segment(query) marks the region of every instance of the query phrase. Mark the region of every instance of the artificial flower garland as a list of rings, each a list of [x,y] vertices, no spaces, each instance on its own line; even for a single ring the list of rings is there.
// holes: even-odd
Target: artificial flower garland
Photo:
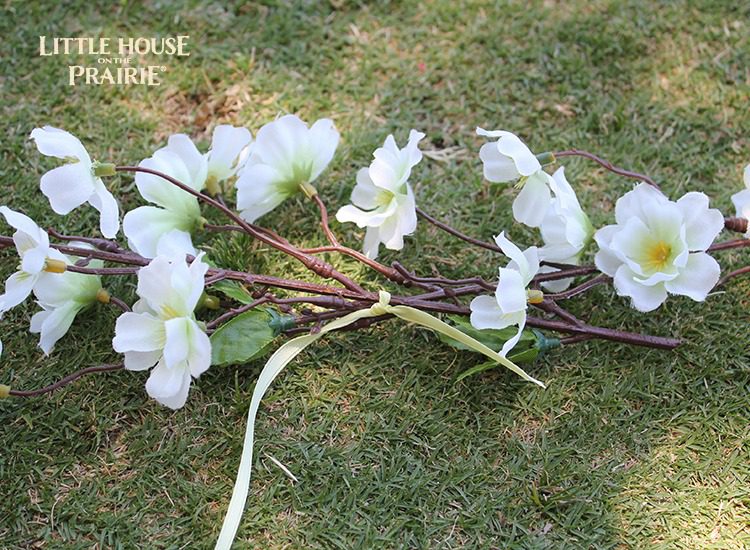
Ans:
[[[299,352],[331,331],[363,328],[392,317],[427,327],[456,348],[480,353],[491,360],[464,375],[501,365],[541,387],[545,385],[518,366],[550,348],[596,338],[671,350],[681,343],[675,338],[638,334],[589,325],[563,308],[559,303],[608,282],[640,312],[654,311],[672,294],[703,302],[716,286],[750,271],[750,265],[722,274],[713,252],[750,245],[750,164],[744,170],[745,189],[732,196],[736,217],[724,217],[702,192],[689,192],[675,202],[666,197],[649,177],[617,167],[586,151],[573,150],[535,155],[518,136],[506,131],[476,130],[488,140],[479,151],[484,177],[492,183],[515,182],[520,190],[511,208],[515,221],[540,230],[541,244],[522,250],[499,229],[494,244],[465,235],[417,208],[411,172],[424,158],[418,146],[426,135],[413,129],[402,148],[390,134],[373,155],[371,165],[358,170],[350,204],[339,209],[335,218],[365,230],[362,252],[342,245],[330,227],[328,210],[314,185],[334,156],[340,137],[331,120],[322,118],[310,126],[292,114],[261,127],[254,140],[249,130],[222,124],[215,128],[210,149],[202,154],[188,136],[179,133],[137,166],[121,166],[93,161],[81,142],[68,132],[48,126],[30,132],[40,153],[65,161],[41,177],[40,187],[56,214],[66,214],[87,203],[99,211],[102,237],[71,236],[44,230],[23,214],[0,205],[0,213],[15,231],[12,237],[0,236],[0,247],[15,247],[21,261],[17,271],[7,279],[0,301],[0,315],[34,295],[41,308],[31,319],[31,332],[40,334],[40,348],[48,356],[82,311],[99,302],[123,310],[114,327],[113,350],[124,355],[123,363],[89,367],[39,390],[18,390],[0,384],[0,397],[31,397],[53,391],[86,374],[121,369],[150,372],[146,384],[147,395],[173,410],[185,406],[192,382],[213,365],[243,363],[263,355],[278,337],[304,334],[286,342],[269,358],[253,393],[239,474],[217,548],[231,547],[249,488],[255,419],[262,398],[274,379]],[[494,282],[474,275],[463,279],[418,276],[397,261],[389,266],[377,261],[381,245],[390,250],[402,250],[421,217],[457,238],[508,257]],[[203,233],[220,234],[240,232],[292,257],[322,281],[313,282],[214,267],[193,239]],[[585,156],[615,173],[641,181],[616,201],[614,224],[595,229],[560,167],[550,175],[545,167],[567,156]],[[328,245],[304,249],[296,246],[278,233],[255,223],[288,198],[300,193],[316,204]],[[364,264],[409,293],[398,295],[364,287],[319,256],[334,252]],[[102,179],[120,173],[135,172],[135,185],[146,204],[126,213],[121,223],[127,247],[116,239],[120,231],[119,205]],[[102,287],[106,275],[136,275],[138,300],[131,306]],[[231,225],[210,224],[200,205],[205,204],[230,219]],[[581,265],[585,250],[596,242],[595,265]],[[742,238],[713,243],[724,229],[744,234]],[[538,328],[568,335],[560,339],[545,337]],[[236,212],[225,203],[236,189]],[[451,325],[434,315],[450,314]],[[474,297],[467,306],[462,297]]]

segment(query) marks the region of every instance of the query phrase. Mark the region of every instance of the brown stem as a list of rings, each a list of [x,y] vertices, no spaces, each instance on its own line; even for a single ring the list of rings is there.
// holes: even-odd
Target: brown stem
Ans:
[[[635,179],[641,180],[649,184],[658,189],[660,188],[651,177],[644,174],[623,169],[615,166],[608,161],[589,152],[577,149],[561,151],[552,153],[554,157],[559,158],[574,156],[584,157],[597,163],[606,169],[616,174]]]
[[[725,228],[728,230],[740,233],[746,233],[748,230],[748,225],[749,221],[747,219],[739,217],[726,217],[725,220]]]
[[[42,395],[58,389],[72,382],[85,375],[94,373],[111,371],[121,369],[125,366],[122,364],[111,364],[85,368],[69,375],[54,383],[45,387],[33,390],[10,390],[8,395],[19,397],[30,397]]]
[[[502,253],[502,250],[496,245],[471,237],[436,219],[417,207],[416,210],[417,214],[424,219],[442,230],[468,243],[496,252]]]
[[[707,252],[711,252],[731,249],[747,247],[750,246],[750,239],[743,238],[712,244],[707,250]]]
[[[250,235],[254,238],[298,260],[306,267],[323,278],[328,278],[336,280],[346,288],[355,292],[362,293],[367,293],[359,284],[334,269],[331,265],[316,258],[303,253],[298,249],[288,244],[277,241],[267,234],[248,223],[226,206],[205,194],[195,190],[174,178],[155,170],[143,167],[133,166],[116,166],[115,171],[148,173],[160,177],[223,213]]]
[[[606,274],[601,274],[577,286],[562,292],[545,294],[545,297],[554,300],[565,300],[581,294],[601,284],[608,283],[610,279]]]
[[[223,323],[243,313],[261,305],[269,301],[268,297],[264,296],[260,298],[242,306],[231,310],[223,314],[206,324],[207,330],[211,331],[213,330]]]
[[[746,266],[728,273],[719,280],[716,286],[718,287],[723,285],[731,279],[738,276],[746,274],[750,274],[750,266]]]
[[[124,312],[130,312],[131,310],[130,306],[122,300],[116,297],[109,295],[109,302]]]
[[[321,218],[321,226],[330,244],[335,247],[340,247],[339,243],[335,235],[330,228],[327,209],[324,203],[318,194],[314,193],[311,198],[316,204],[320,212]]]

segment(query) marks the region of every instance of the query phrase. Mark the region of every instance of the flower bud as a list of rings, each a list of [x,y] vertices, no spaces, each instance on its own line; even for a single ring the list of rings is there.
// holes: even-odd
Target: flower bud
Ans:
[[[67,267],[66,263],[61,260],[46,258],[45,260],[44,271],[52,273],[63,273],[66,271]]]
[[[102,163],[95,161],[92,165],[92,172],[95,177],[113,176],[117,173],[115,169],[116,165],[112,163]]]
[[[317,194],[317,190],[314,186],[307,182],[302,182],[299,186],[301,191],[305,194],[307,198],[311,198]]]
[[[544,295],[542,291],[535,289],[528,289],[527,292],[527,302],[531,304],[538,304],[544,302]]]
[[[0,399],[6,398],[9,397],[11,388],[7,385],[0,384]]]
[[[109,292],[105,289],[101,288],[97,291],[96,296],[96,301],[100,302],[101,303],[106,304],[110,303],[110,296]]]

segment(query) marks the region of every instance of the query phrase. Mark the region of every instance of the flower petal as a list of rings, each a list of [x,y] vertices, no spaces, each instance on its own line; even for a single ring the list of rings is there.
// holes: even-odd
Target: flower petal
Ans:
[[[81,142],[74,136],[68,132],[51,126],[45,126],[41,128],[36,128],[30,133],[30,138],[34,140],[38,150],[44,155],[64,159],[72,157],[78,159],[90,167],[91,163],[90,157]]]
[[[636,276],[627,265],[621,265],[616,272],[614,278],[614,285],[619,296],[626,296],[631,298],[633,307],[639,311],[644,312],[652,311],[658,308],[667,298],[667,292],[663,283],[647,286],[637,282],[635,279]]]
[[[19,271],[13,274],[6,280],[5,287],[5,293],[0,296],[0,311],[7,311],[25,301],[27,297],[31,294],[32,289],[38,277],[24,272]]]
[[[675,279],[664,283],[666,290],[673,294],[675,294],[687,296],[696,301],[704,301],[707,295],[714,287],[719,280],[720,272],[720,267],[717,261],[706,253],[699,252],[690,254],[685,267]]]
[[[41,177],[40,186],[42,192],[48,199],[53,210],[58,214],[65,215],[86,202],[94,191],[94,178],[91,172],[91,167],[80,162],[60,166],[47,172]]]
[[[213,132],[211,148],[207,155],[208,173],[219,181],[224,180],[234,175],[241,166],[239,161],[243,152],[252,143],[252,135],[248,129],[229,125],[218,125]]]
[[[100,230],[105,238],[114,238],[117,234],[119,230],[119,208],[116,200],[110,191],[106,189],[101,179],[96,179],[94,192],[89,199],[91,205],[100,212]]]
[[[512,208],[515,220],[530,227],[539,227],[544,219],[551,202],[551,195],[548,181],[552,178],[543,171],[539,171],[528,178],[521,191],[513,202]]]
[[[315,180],[329,164],[333,157],[339,141],[339,134],[334,125],[333,121],[329,119],[318,119],[312,126],[307,134],[312,162],[312,169],[310,177],[310,181]]]
[[[709,208],[709,199],[704,193],[696,192],[689,192],[679,199],[676,203],[683,215],[687,244],[690,251],[704,251],[709,247],[724,227],[724,218],[721,212],[716,209]]]
[[[186,232],[192,227],[191,221],[186,219],[178,212],[152,206],[141,206],[127,213],[123,220],[123,230],[128,240],[129,247],[140,255],[149,258],[153,258],[157,255],[159,242],[163,235],[174,230]]]
[[[120,353],[135,351],[144,352],[162,350],[165,340],[165,331],[163,322],[149,314],[145,313],[126,312],[119,316],[116,322],[115,335],[112,342],[114,350]]]
[[[185,404],[189,391],[191,381],[189,370],[185,364],[173,367],[167,366],[164,361],[160,361],[157,365],[151,372],[150,376],[146,384],[147,393],[158,402],[174,410],[181,408]]]
[[[124,353],[124,365],[125,369],[133,371],[139,371],[146,370],[157,364],[162,355],[162,350],[158,350],[142,352],[138,351],[129,351]]]
[[[189,181],[182,181],[197,191],[203,190],[207,174],[207,159],[200,153],[190,137],[184,134],[172,134],[168,140],[168,144],[163,150],[174,152],[181,159],[188,171],[189,175]]]
[[[289,196],[288,192],[277,185],[283,176],[272,166],[265,164],[252,164],[245,167],[240,174],[236,183],[237,193],[237,206],[243,219],[251,223],[275,208]]]
[[[49,355],[55,343],[67,333],[75,318],[78,312],[82,309],[83,305],[74,301],[70,301],[49,311],[42,312],[49,314],[44,316],[40,326],[36,324],[40,330],[40,341],[39,345],[46,355]],[[32,332],[36,332],[33,328],[36,328],[32,317],[32,327]]]
[[[496,290],[496,300],[501,310],[506,314],[521,311],[525,311],[527,306],[527,299],[526,286],[521,273],[513,269],[503,268],[499,268],[500,276],[499,283]]]
[[[497,142],[485,143],[480,149],[479,154],[483,164],[483,172],[484,178],[491,182],[498,183],[502,183],[512,181],[518,179],[520,175],[513,160],[500,152],[497,146]]]

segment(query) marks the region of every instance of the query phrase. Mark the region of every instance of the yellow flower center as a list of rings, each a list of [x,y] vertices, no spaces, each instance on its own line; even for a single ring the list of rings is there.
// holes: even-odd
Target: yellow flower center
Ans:
[[[666,265],[672,253],[672,249],[670,245],[664,241],[657,241],[651,244],[646,252],[646,261],[644,266],[655,271],[663,269]]]

